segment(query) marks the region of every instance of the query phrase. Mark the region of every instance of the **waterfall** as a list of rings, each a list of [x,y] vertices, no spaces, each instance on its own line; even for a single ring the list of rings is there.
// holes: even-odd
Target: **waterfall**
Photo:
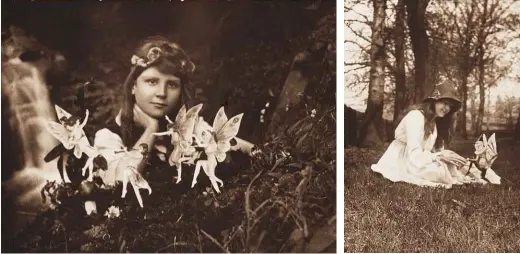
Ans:
[[[23,61],[18,57],[2,62],[2,97],[8,100],[8,121],[3,121],[2,126],[12,130],[10,134],[16,136],[13,140],[17,140],[19,144],[12,147],[20,147],[19,155],[22,161],[21,165],[14,166],[10,163],[2,164],[9,167],[1,169],[14,171],[13,175],[6,181],[2,180],[2,206],[8,209],[1,211],[9,219],[5,222],[9,231],[14,235],[16,230],[20,230],[31,221],[40,210],[45,207],[40,192],[47,180],[61,182],[61,178],[57,169],[57,160],[47,163],[43,161],[44,156],[59,143],[45,128],[45,120],[56,120],[54,109],[50,102],[49,94],[44,77],[46,70],[45,66],[49,66],[48,59],[43,59],[36,61]],[[3,152],[10,148],[9,144],[3,143]],[[17,156],[18,151],[6,151],[13,156]]]

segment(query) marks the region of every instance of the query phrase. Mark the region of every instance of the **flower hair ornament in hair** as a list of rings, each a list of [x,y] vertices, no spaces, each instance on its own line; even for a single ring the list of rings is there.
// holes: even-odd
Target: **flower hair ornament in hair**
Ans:
[[[137,65],[145,68],[149,66],[162,56],[162,50],[158,47],[153,47],[149,49],[147,54],[146,59],[135,55],[132,56],[131,61],[132,65]],[[172,48],[176,51],[181,54],[184,59],[180,60],[180,65],[182,69],[188,73],[193,73],[195,70],[195,63],[191,62],[182,49],[177,45],[173,44]]]
[[[150,48],[147,54],[147,61],[139,56],[133,55],[131,59],[131,63],[134,65],[138,65],[142,67],[147,67],[151,64],[155,62],[156,60],[160,58],[162,52],[160,48],[156,47],[151,47],[153,48]]]

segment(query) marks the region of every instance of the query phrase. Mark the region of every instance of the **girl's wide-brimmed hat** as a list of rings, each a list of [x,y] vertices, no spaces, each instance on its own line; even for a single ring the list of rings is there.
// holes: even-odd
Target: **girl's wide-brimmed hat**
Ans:
[[[445,99],[449,100],[452,102],[451,111],[454,112],[458,111],[461,107],[461,101],[458,92],[452,83],[448,82],[444,82],[434,88],[433,91],[430,96],[425,99],[424,98],[424,102],[439,101],[437,100]]]

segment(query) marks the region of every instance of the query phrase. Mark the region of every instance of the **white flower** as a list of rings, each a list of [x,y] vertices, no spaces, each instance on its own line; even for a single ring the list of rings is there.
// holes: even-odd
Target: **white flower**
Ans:
[[[265,108],[260,111],[262,113],[260,114],[265,114],[265,110],[266,112]]]
[[[109,207],[105,214],[108,218],[116,218],[120,216],[120,209],[118,207],[112,206],[110,207]]]
[[[268,101],[265,106],[267,109],[269,107],[270,103]]]
[[[160,57],[161,53],[162,52],[160,48],[156,47],[151,47],[153,48],[150,48],[147,54],[148,62],[146,64],[148,65],[154,62]]]
[[[148,66],[146,62],[141,58],[135,55],[133,55],[131,59],[131,63],[134,65],[138,65],[143,67],[147,67]]]
[[[316,115],[316,109],[313,109],[311,112],[311,116],[313,119]]]
[[[85,212],[86,210],[87,215],[89,215],[93,213],[96,213],[97,209],[96,208],[96,203],[93,201],[86,201],[84,204]]]

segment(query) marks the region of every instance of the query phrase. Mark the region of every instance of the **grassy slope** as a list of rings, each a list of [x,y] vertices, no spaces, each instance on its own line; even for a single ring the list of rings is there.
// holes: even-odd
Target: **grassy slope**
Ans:
[[[376,151],[353,148],[345,150],[345,251],[350,252],[520,252],[520,161],[518,150],[514,152],[506,139],[498,139],[499,157],[493,167],[498,174],[507,180],[500,186],[457,186],[449,190],[418,187],[403,183],[393,183],[374,173],[369,168],[371,163],[376,163],[383,150]],[[454,141],[454,150],[467,157],[471,154],[473,147],[471,142]],[[467,207],[465,209],[452,200],[462,201]]]

